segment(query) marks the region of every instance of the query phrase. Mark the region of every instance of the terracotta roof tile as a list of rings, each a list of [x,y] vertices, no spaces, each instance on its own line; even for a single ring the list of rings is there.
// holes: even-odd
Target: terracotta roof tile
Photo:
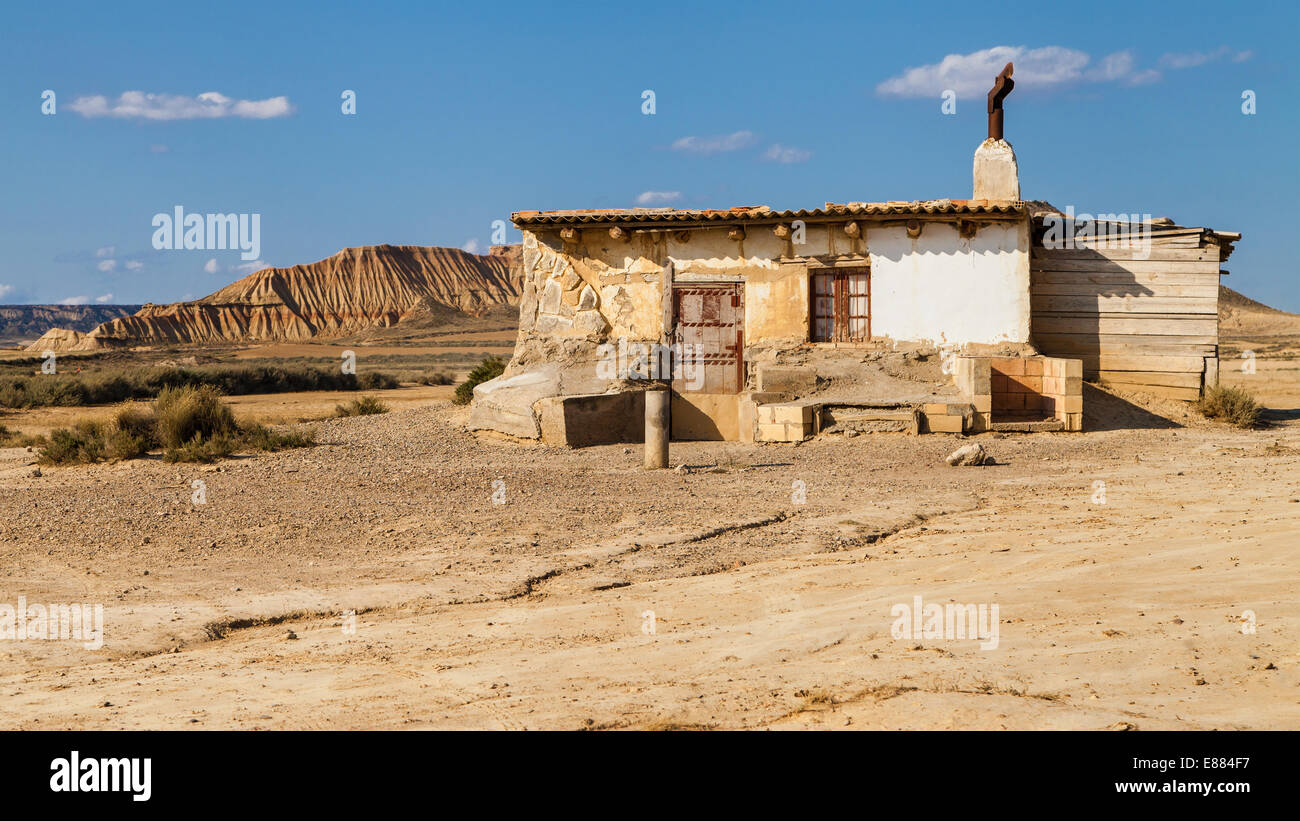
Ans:
[[[1014,215],[1028,213],[1027,204],[1021,201],[959,200],[942,199],[925,201],[894,201],[879,203],[854,202],[845,204],[826,203],[825,208],[813,209],[776,211],[767,206],[746,206],[727,209],[705,209],[701,210],[660,208],[608,209],[587,209],[544,211],[520,211],[512,214],[512,222],[519,226],[556,224],[623,223],[651,224],[656,223],[689,223],[733,221],[800,219],[849,216],[963,214],[978,215]]]

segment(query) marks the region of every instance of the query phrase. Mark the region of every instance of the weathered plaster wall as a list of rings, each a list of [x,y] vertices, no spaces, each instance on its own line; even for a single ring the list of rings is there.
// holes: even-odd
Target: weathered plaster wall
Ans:
[[[870,228],[866,231],[872,266],[871,303],[873,336],[946,344],[1025,342],[1029,341],[1029,231],[1027,223],[982,223],[972,239],[961,238],[956,224],[926,222],[919,237],[910,238],[904,225]]]
[[[981,222],[973,238],[962,237],[955,222],[924,221],[919,236],[910,237],[904,224],[864,224],[861,239],[845,235],[842,223],[808,224],[804,244],[776,237],[768,225],[748,226],[742,239],[728,237],[728,227],[678,231],[634,232],[625,240],[611,238],[606,227],[579,229],[575,243],[564,244],[557,230],[524,233],[524,292],[521,301],[520,341],[533,337],[598,341],[621,337],[636,341],[659,341],[664,317],[662,267],[671,259],[676,282],[739,281],[745,284],[745,345],[773,347],[809,339],[809,268],[805,258],[867,254],[871,265],[872,337],[945,344],[1027,342],[1029,337],[1029,230],[1027,222]]]

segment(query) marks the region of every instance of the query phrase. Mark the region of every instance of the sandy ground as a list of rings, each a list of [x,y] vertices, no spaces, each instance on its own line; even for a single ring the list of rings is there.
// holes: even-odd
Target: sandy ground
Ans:
[[[45,470],[36,478],[24,449],[0,450],[0,602],[102,603],[106,644],[96,651],[68,641],[0,641],[0,728],[1109,728],[1300,728],[1300,553],[1300,419],[1284,413],[1266,430],[1242,431],[1182,416],[1176,425],[1093,390],[1086,402],[1129,426],[1080,434],[980,435],[999,465],[951,469],[943,461],[960,437],[893,434],[823,437],[799,446],[675,442],[672,459],[692,470],[645,472],[635,447],[609,446],[570,451],[475,437],[463,431],[464,410],[432,395],[385,415],[315,423],[321,445],[308,449],[227,460],[213,467],[168,465],[156,460]],[[999,606],[997,647],[967,638],[892,637],[894,606],[925,602]],[[1295,396],[1294,366],[1268,369],[1270,388]]]

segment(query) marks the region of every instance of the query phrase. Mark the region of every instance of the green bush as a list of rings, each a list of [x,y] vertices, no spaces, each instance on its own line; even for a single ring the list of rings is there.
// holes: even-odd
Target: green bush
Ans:
[[[221,400],[219,392],[212,386],[204,385],[196,387],[163,388],[154,404],[155,430],[158,442],[165,448],[173,449],[190,445],[196,438],[201,441],[220,436],[230,436],[238,430],[232,411]]]
[[[389,411],[389,407],[374,396],[363,396],[345,405],[341,404],[336,405],[335,417],[348,417],[381,414]]]
[[[458,386],[453,400],[455,404],[462,405],[468,404],[472,401],[474,387],[499,376],[503,373],[506,365],[505,361],[494,355],[488,355],[468,375],[467,380]]]
[[[1207,418],[1224,421],[1243,428],[1254,428],[1259,426],[1261,421],[1261,409],[1254,398],[1247,391],[1236,387],[1215,386],[1206,389],[1196,408]]]

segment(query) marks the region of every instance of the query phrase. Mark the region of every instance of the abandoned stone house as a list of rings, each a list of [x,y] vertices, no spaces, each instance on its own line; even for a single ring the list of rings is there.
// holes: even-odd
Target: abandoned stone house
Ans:
[[[1082,430],[1084,378],[1190,400],[1218,378],[1217,302],[1220,267],[1241,235],[1173,225],[1169,220],[1077,216],[1020,197],[1015,154],[1001,135],[1001,111],[990,92],[990,135],[976,151],[972,199],[901,202],[855,202],[789,212],[751,206],[721,210],[644,209],[517,212],[511,218],[523,234],[524,288],[516,350],[503,376],[477,387],[469,427],[569,446],[641,440],[644,390],[658,379],[671,384],[672,438],[790,442],[827,430],[973,433],[988,430]]]

